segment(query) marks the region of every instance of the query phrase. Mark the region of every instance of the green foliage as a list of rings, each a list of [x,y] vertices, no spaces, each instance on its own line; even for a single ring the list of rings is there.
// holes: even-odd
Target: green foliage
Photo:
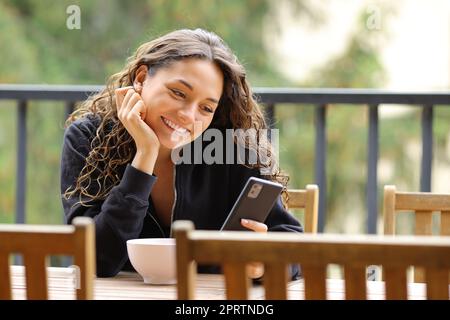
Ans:
[[[7,0],[0,3],[0,41],[2,56],[0,63],[0,83],[103,84],[109,76],[122,68],[127,57],[131,55],[140,44],[174,29],[199,27],[211,30],[223,37],[246,67],[251,81],[254,85],[279,85],[287,82],[267,61],[267,51],[262,40],[262,27],[273,3],[269,0],[228,1],[186,0],[164,1],[160,0],[127,2],[116,0],[43,1],[25,0]],[[59,187],[59,161],[63,131],[64,111],[61,103],[31,102],[28,107],[27,130],[27,182],[26,197],[27,223],[59,223],[63,221]],[[0,193],[0,222],[13,222],[15,214],[16,140],[16,111],[15,102],[0,102]],[[69,30],[66,26],[68,5],[79,5],[81,12],[81,29]],[[298,13],[305,9],[300,0],[288,0],[296,5]]]
[[[26,81],[33,82],[37,75],[37,53],[33,44],[27,41],[24,25],[20,23],[21,19],[18,12],[0,2],[0,46],[1,50],[0,73],[0,82],[11,83]]]
[[[168,1],[156,0],[135,2],[131,5],[125,2],[116,0],[44,1],[10,1],[3,4],[7,18],[4,22],[15,34],[7,35],[19,50],[7,51],[13,58],[15,52],[24,53],[24,58],[18,57],[9,65],[14,66],[19,61],[28,61],[36,70],[32,73],[37,76],[31,79],[20,77],[13,79],[5,79],[9,82],[72,83],[104,83],[108,76],[121,69],[126,58],[134,52],[138,45],[167,32],[180,28],[195,28],[199,27],[211,30],[223,37],[247,68],[252,81],[256,85],[272,85],[284,80],[273,67],[267,64],[267,51],[262,42],[262,26],[269,9],[269,1],[250,1],[230,0],[226,1],[190,0],[178,0]],[[81,11],[81,30],[67,30],[66,25],[66,7],[74,4],[79,6]],[[23,46],[29,46],[33,50],[21,50]],[[28,58],[31,53],[35,54],[34,60]]]
[[[60,157],[62,141],[64,110],[63,103],[34,102],[29,105],[29,119],[33,119],[33,121],[28,121],[27,136],[31,138],[27,149],[29,160],[27,163],[27,186],[28,188],[26,196],[27,212],[30,213],[27,217],[27,223],[39,223],[44,221],[47,223],[63,223],[63,215],[54,213],[61,213],[61,203],[59,181],[59,170],[54,170],[60,166]],[[37,214],[32,214],[35,210]]]
[[[327,162],[326,166],[327,182],[327,220],[326,231],[333,232],[345,232],[349,230],[365,233],[364,221],[366,212],[365,195],[367,176],[367,141],[368,121],[367,108],[360,105],[328,105],[327,110]],[[303,87],[362,88],[376,88],[383,84],[384,72],[379,56],[375,37],[379,39],[380,35],[366,29],[364,13],[345,51],[340,55],[328,61],[320,68],[312,72],[310,80],[299,85]],[[280,143],[283,147],[280,153],[281,163],[283,167],[291,176],[290,186],[297,188],[303,188],[306,184],[314,182],[314,146],[315,141],[314,120],[314,108],[310,106],[287,106],[279,109],[278,115],[281,124]],[[348,227],[345,219],[349,218],[349,212],[358,212],[359,220],[349,221],[354,226]],[[392,134],[392,131],[384,131],[380,129],[381,134]]]
[[[274,19],[272,7],[288,1],[297,16],[318,22],[325,20],[310,2],[302,0],[282,0],[278,2],[267,0],[173,0],[169,1],[153,0],[128,2],[116,0],[60,0],[6,0],[0,3],[0,83],[93,84],[103,84],[109,76],[122,68],[126,59],[140,44],[177,28],[206,28],[223,37],[246,67],[250,81],[255,86],[287,86],[291,83],[278,73],[276,65],[270,63],[269,51],[263,41],[263,27],[278,29],[277,23]],[[348,231],[365,232],[365,199],[367,136],[367,108],[360,106],[330,106],[327,110],[327,231],[340,232]],[[27,174],[27,223],[61,223],[63,219],[59,187],[59,161],[63,131],[64,111],[61,103],[31,102],[28,109],[27,130],[28,143]],[[369,31],[365,26],[367,15],[363,12],[345,51],[313,72],[307,82],[294,84],[301,87],[375,88],[383,85],[385,74],[379,58],[379,49],[384,40],[386,30]],[[314,107],[309,105],[297,106],[282,103],[276,107],[277,126],[280,130],[280,157],[282,168],[291,175],[290,186],[300,188],[314,181],[314,154],[315,146]],[[379,186],[389,183],[406,186],[409,190],[417,190],[417,164],[411,162],[407,144],[420,142],[420,113],[418,109],[402,117],[380,120],[380,158],[392,164],[393,175],[384,180],[379,179]],[[13,222],[15,217],[16,135],[16,102],[0,100],[0,222]],[[446,152],[448,137],[450,108],[435,108],[435,156],[438,161],[449,161]],[[81,30],[68,30],[66,26],[68,5],[78,5],[81,10]],[[359,216],[351,216],[349,212],[357,212]]]
[[[366,232],[366,199],[368,128],[368,108],[361,105],[329,105],[327,109],[327,211],[326,232]],[[364,88],[382,87],[386,77],[379,55],[379,49],[386,36],[385,31],[376,30],[372,31],[365,28],[366,15],[362,14],[357,27],[345,51],[340,55],[332,59],[313,72],[309,80],[299,85],[303,87]],[[383,186],[387,184],[395,184],[402,190],[419,191],[419,183],[420,163],[413,161],[421,151],[421,108],[415,108],[408,113],[399,117],[381,118],[379,124],[379,159],[393,167],[387,169],[379,165],[378,190],[378,213],[382,213],[382,202]],[[277,111],[280,127],[280,153],[281,165],[291,176],[291,187],[300,188],[314,181],[314,122],[313,107],[304,105],[300,106],[287,105],[278,107]],[[434,126],[434,152],[435,163],[448,163],[447,146],[449,127],[448,121],[450,114],[449,108],[435,107]],[[380,106],[380,112],[393,106]]]

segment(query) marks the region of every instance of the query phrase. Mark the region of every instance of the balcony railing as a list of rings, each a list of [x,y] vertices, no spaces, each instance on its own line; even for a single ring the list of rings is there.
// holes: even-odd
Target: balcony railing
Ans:
[[[326,156],[327,136],[326,113],[328,104],[345,104],[366,105],[369,112],[368,124],[367,175],[366,199],[367,205],[367,233],[377,233],[377,166],[379,149],[378,116],[378,109],[380,104],[401,104],[414,105],[422,108],[422,156],[420,172],[420,191],[431,191],[432,150],[433,142],[433,107],[437,105],[445,105],[450,106],[450,92],[395,92],[367,89],[296,89],[274,88],[258,88],[254,91],[260,98],[260,102],[266,105],[268,120],[270,124],[274,124],[274,110],[279,103],[302,104],[313,104],[315,109],[315,181],[319,186],[320,190],[319,211],[319,232],[323,232],[325,223],[326,205]],[[17,173],[16,208],[16,223],[25,223],[26,144],[27,146],[26,129],[27,106],[29,100],[57,100],[66,102],[66,116],[74,110],[75,102],[84,100],[90,95],[100,90],[103,86],[43,85],[0,85],[0,99],[8,99],[17,101],[18,120]]]

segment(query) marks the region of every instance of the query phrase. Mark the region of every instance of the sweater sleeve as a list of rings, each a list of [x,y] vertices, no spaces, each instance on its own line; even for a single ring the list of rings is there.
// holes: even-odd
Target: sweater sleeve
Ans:
[[[284,209],[281,199],[281,196],[279,196],[274,206],[268,216],[266,223],[268,227],[268,231],[279,231],[296,232],[303,233],[303,228],[299,221],[291,213]]]
[[[62,201],[66,222],[70,223],[76,216],[88,216],[95,220],[96,240],[97,276],[102,277],[114,276],[121,270],[128,258],[126,244],[127,240],[139,237],[149,205],[149,197],[152,187],[156,181],[156,177],[142,172],[128,164],[119,184],[113,187],[104,201],[88,201],[89,199],[82,199],[87,202],[87,206],[79,203],[80,198],[77,194],[68,199],[62,196]],[[90,150],[90,140],[96,132],[90,126],[89,122],[77,121],[67,128],[64,137],[61,159],[61,191],[62,195],[70,187],[74,187],[81,171],[85,164],[85,160]]]

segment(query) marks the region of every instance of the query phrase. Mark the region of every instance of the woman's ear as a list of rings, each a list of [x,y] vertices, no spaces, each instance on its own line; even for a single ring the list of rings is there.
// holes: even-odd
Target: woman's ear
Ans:
[[[148,73],[148,69],[146,65],[141,65],[136,71],[136,75],[133,84],[133,86],[136,91],[140,93],[142,89],[143,84],[146,78]]]

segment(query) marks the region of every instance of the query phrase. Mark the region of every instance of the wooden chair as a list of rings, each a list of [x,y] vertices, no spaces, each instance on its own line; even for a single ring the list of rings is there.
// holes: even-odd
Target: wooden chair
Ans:
[[[76,291],[76,299],[93,299],[93,281],[95,273],[95,228],[92,219],[87,217],[78,217],[73,220],[73,225],[60,226],[10,224],[0,225],[0,273],[2,277],[0,284],[0,299],[12,299],[11,279],[9,262],[10,254],[17,253],[23,254],[25,270],[27,299],[48,299],[47,276],[47,255],[73,255],[75,264],[79,268],[80,286]]]
[[[196,263],[204,263],[221,264],[224,271],[227,299],[247,299],[250,284],[246,274],[246,264],[250,262],[260,262],[265,264],[264,285],[266,299],[287,299],[287,264],[300,263],[303,271],[305,290],[305,299],[326,299],[326,268],[328,264],[339,264],[344,266],[346,299],[366,299],[366,266],[374,264],[384,265],[386,273],[386,299],[407,299],[406,268],[411,265],[420,265],[426,268],[427,292],[427,299],[449,299],[448,281],[450,266],[450,237],[392,236],[363,235],[298,234],[292,233],[272,232],[265,234],[249,232],[194,231],[191,221],[175,221],[174,228],[176,240],[178,299],[195,299]]]
[[[296,208],[304,209],[304,229],[305,233],[317,233],[318,217],[318,212],[319,190],[318,186],[313,184],[308,184],[305,189],[288,189],[287,191],[288,195],[287,204],[288,209],[298,209]]]
[[[384,186],[384,211],[383,215],[384,223],[384,235],[395,235],[395,228],[396,214],[403,211],[413,211],[415,214],[415,235],[432,235],[432,213],[437,211],[440,212],[440,235],[446,236],[450,236],[450,194],[440,194],[420,192],[398,192],[395,186],[391,185]],[[424,276],[419,267],[414,270],[414,282],[424,282]]]

